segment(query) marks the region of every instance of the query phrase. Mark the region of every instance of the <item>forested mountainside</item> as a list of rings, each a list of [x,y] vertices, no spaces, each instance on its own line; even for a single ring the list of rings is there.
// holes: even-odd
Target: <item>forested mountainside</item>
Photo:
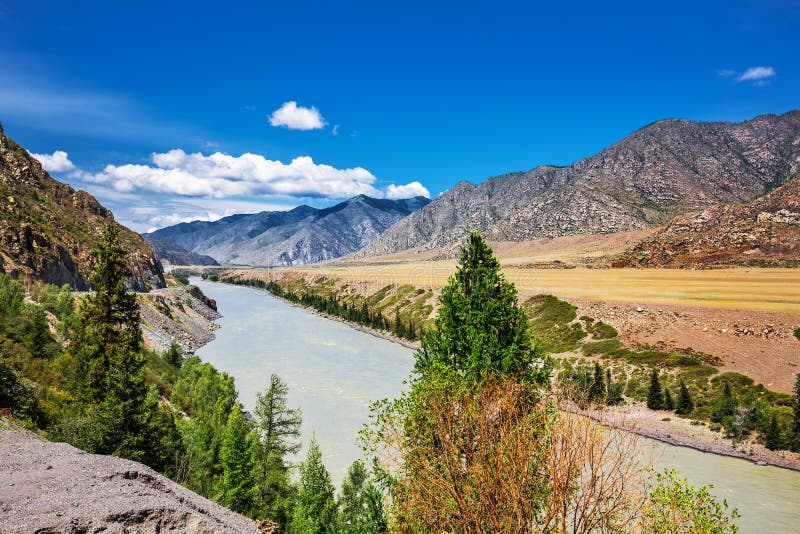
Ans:
[[[675,119],[659,121],[634,132],[609,148],[566,167],[541,166],[531,170],[491,178],[477,185],[462,181],[429,204],[393,226],[357,254],[361,257],[384,255],[410,249],[426,250],[450,246],[471,230],[483,231],[489,239],[518,241],[587,233],[609,233],[661,225],[680,214],[701,210],[720,203],[740,203],[754,200],[784,183],[800,169],[800,110],[779,115],[762,115],[741,123],[712,122],[706,123]]]
[[[612,262],[618,266],[634,266],[699,267],[717,265],[739,265],[781,267],[800,267],[800,172],[789,181],[758,200],[743,204],[719,204],[697,213],[678,216],[657,233],[638,243]]]
[[[235,215],[212,222],[199,221],[183,223],[146,234],[147,238],[175,244],[193,252],[211,256],[220,263],[263,266],[285,266],[312,263],[340,257],[361,249],[392,225],[427,204],[429,200],[423,197],[397,200],[378,199],[360,195],[328,208],[319,209],[303,205],[288,211],[265,212]]]
[[[52,178],[26,150],[4,134],[0,126],[0,270],[17,278],[37,280],[58,285],[67,284],[77,290],[89,290],[88,280],[90,269],[96,260],[93,253],[104,226],[110,222],[118,226],[121,245],[129,252],[128,261],[133,276],[129,282],[132,289],[144,291],[165,286],[162,267],[153,252],[140,235],[113,221],[113,214],[87,192],[75,189]]]

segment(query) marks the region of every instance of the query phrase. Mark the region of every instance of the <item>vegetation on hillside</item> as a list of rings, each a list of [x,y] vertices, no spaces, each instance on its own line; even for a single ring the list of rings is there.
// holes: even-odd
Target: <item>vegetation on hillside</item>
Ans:
[[[501,274],[495,258],[479,234],[472,234],[460,257],[458,269],[443,291],[435,327],[423,335],[410,390],[397,399],[383,401],[373,406],[372,423],[362,434],[368,451],[374,453],[373,462],[382,468],[387,490],[391,498],[390,532],[667,532],[670,519],[681,517],[681,532],[735,532],[734,515],[709,496],[707,488],[696,489],[669,473],[651,483],[648,491],[637,491],[650,478],[637,459],[635,438],[623,432],[609,433],[587,417],[557,411],[558,399],[550,388],[550,361],[531,338],[531,327],[516,302],[516,290]],[[605,380],[601,367],[595,366],[594,383]],[[587,473],[603,473],[603,476],[583,476]]]

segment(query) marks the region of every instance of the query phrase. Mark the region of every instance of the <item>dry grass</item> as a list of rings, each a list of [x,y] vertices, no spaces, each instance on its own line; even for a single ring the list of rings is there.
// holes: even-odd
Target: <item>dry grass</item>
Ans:
[[[553,294],[562,297],[575,297],[647,304],[684,305],[719,308],[800,313],[800,269],[774,269],[736,268],[712,270],[638,269],[538,269],[505,264],[504,271],[507,277],[515,283],[522,297],[543,293]],[[382,285],[393,284],[411,284],[418,287],[440,288],[455,269],[455,261],[441,260],[378,265],[361,265],[294,268],[294,271],[333,275],[356,282],[370,282]]]

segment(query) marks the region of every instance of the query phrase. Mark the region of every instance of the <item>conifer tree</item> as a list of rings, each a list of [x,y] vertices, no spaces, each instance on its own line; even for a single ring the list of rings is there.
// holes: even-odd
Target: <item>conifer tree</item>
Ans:
[[[654,410],[658,410],[663,408],[663,395],[661,385],[659,379],[659,375],[658,370],[654,368],[651,373],[647,399],[647,408]]]
[[[223,475],[221,493],[221,503],[237,512],[247,515],[252,515],[254,511],[255,486],[253,458],[254,434],[244,417],[239,406],[230,411],[223,435],[222,445],[220,451],[220,459]]]
[[[599,364],[600,363],[595,362],[594,367],[594,374],[592,382],[588,392],[589,400],[595,402],[604,398],[606,390],[602,369]]]
[[[336,525],[336,507],[334,499],[334,490],[330,475],[322,462],[322,455],[318,443],[312,438],[306,459],[301,465],[297,501],[294,509],[289,531],[293,534],[322,534],[335,531]]]
[[[169,348],[165,352],[163,356],[164,360],[171,365],[175,367],[180,368],[182,364],[183,360],[183,356],[181,347],[176,341],[172,341]]]
[[[258,433],[260,445],[256,452],[257,506],[262,517],[266,517],[276,522],[283,528],[288,524],[295,496],[295,490],[291,483],[287,455],[296,453],[300,446],[298,439],[300,435],[301,413],[299,409],[291,409],[287,407],[288,386],[274,373],[270,378],[270,385],[263,394],[258,393],[255,410],[256,429]]]
[[[439,300],[441,304],[434,328],[424,333],[421,348],[416,355],[415,370],[422,374],[437,366],[444,366],[469,379],[477,379],[488,373],[512,375],[545,384],[551,371],[531,340],[527,315],[517,304],[517,292],[513,284],[507,281],[500,271],[500,265],[480,233],[473,232],[460,253],[457,270],[442,290]]]
[[[90,281],[94,293],[86,297],[80,307],[76,330],[72,337],[72,344],[75,348],[77,394],[85,401],[102,402],[108,394],[111,368],[117,366],[116,375],[137,374],[143,364],[143,359],[130,356],[140,352],[142,340],[139,311],[135,295],[127,290],[125,283],[130,274],[125,260],[127,251],[120,245],[118,229],[114,223],[109,223],[105,228],[96,254],[98,261]]]
[[[782,444],[780,428],[778,422],[776,414],[772,412],[765,436],[765,446],[770,450],[776,450],[780,449]]]
[[[683,380],[681,379],[678,400],[676,406],[676,413],[680,415],[685,415],[691,413],[694,409],[694,403],[687,387]]]
[[[369,475],[361,461],[357,460],[349,468],[347,478],[343,481],[341,491],[337,501],[338,507],[338,514],[337,527],[340,532],[350,534],[378,534],[386,531],[387,525],[381,493],[369,479]]]
[[[38,358],[42,358],[47,355],[46,351],[47,347],[52,341],[45,312],[40,305],[32,305],[30,312],[30,321],[25,338],[25,345],[31,355]]]
[[[663,409],[672,411],[674,408],[674,402],[671,394],[668,388],[664,386],[663,393]]]

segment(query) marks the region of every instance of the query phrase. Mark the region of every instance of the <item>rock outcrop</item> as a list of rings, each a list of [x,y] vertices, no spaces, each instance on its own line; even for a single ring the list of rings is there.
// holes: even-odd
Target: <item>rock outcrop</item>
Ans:
[[[800,172],[793,179],[757,200],[744,204],[716,205],[700,212],[677,217],[653,235],[638,243],[618,257],[605,260],[615,266],[663,267],[753,266],[772,267],[800,267]]]
[[[52,178],[28,152],[0,131],[0,272],[6,272],[17,278],[38,280],[59,285],[67,284],[78,290],[90,290],[88,280],[91,267],[95,261],[93,251],[106,224],[113,221],[113,214],[87,192],[77,190]],[[130,289],[144,291],[165,286],[162,267],[151,249],[137,233],[119,225],[121,243],[129,251],[129,264],[133,275],[129,283]]]
[[[159,352],[166,350],[173,341],[179,344],[184,353],[192,353],[199,348],[213,339],[215,330],[219,327],[213,321],[221,317],[216,308],[216,302],[203,294],[197,286],[191,285],[156,290],[140,295],[138,299],[142,321],[141,325],[146,345]]]
[[[265,212],[254,214],[230,216],[214,222],[198,221],[180,224],[147,234],[147,238],[175,244],[193,252],[210,255],[220,263],[232,265],[287,266],[307,264],[336,258],[355,252],[369,243],[394,223],[427,204],[429,200],[423,197],[399,200],[377,199],[361,195],[329,208],[319,209],[303,205],[286,212]]]
[[[656,122],[637,131],[602,152],[565,167],[542,166],[529,171],[491,178],[478,185],[461,182],[428,205],[395,224],[356,255],[360,257],[379,256],[409,250],[427,250],[445,248],[462,241],[470,230],[482,231],[493,241],[521,241],[578,234],[607,233],[647,228],[664,224],[677,215],[704,209],[718,203],[738,203],[750,201],[785,183],[800,167],[800,110],[781,115],[765,115],[737,124],[718,122],[702,123],[673,119]]]
[[[0,530],[3,534],[104,532],[111,533],[185,533],[201,534],[226,533],[260,533],[256,523],[200,496],[159,474],[143,464],[115,457],[89,454],[66,444],[46,442],[22,429],[0,429]]]

